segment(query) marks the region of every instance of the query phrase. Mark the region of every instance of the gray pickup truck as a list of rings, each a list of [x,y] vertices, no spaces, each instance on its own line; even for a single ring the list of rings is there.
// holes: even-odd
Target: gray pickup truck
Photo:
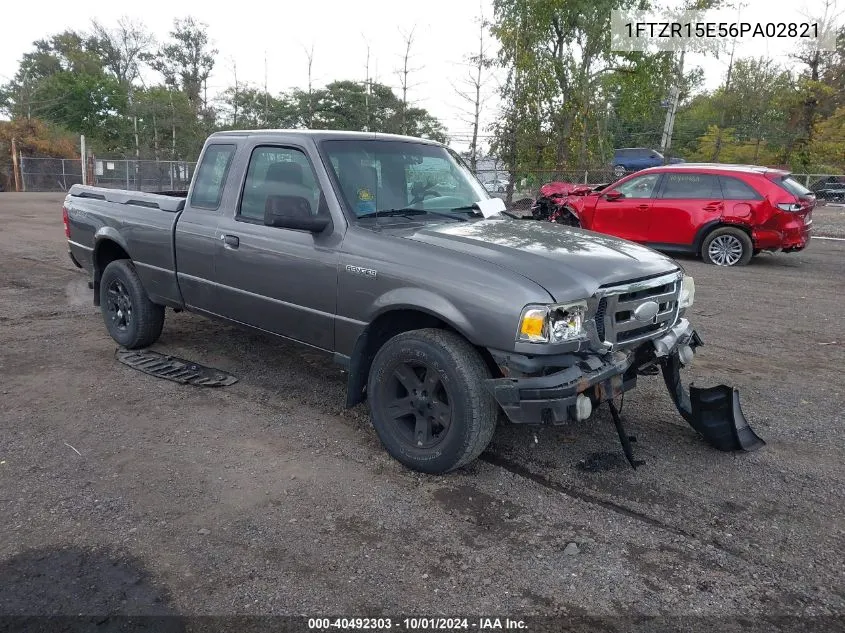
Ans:
[[[374,427],[388,452],[407,467],[429,473],[445,473],[475,460],[488,445],[500,416],[514,423],[558,424],[587,419],[601,403],[607,403],[628,460],[637,465],[614,401],[636,385],[639,376],[661,373],[681,416],[712,445],[721,450],[751,450],[763,445],[744,419],[736,390],[727,386],[684,389],[678,370],[691,361],[701,340],[684,315],[694,299],[694,283],[672,259],[637,244],[578,229],[520,219],[508,213],[502,201],[490,197],[459,157],[447,147],[428,140],[370,133],[307,131],[233,131],[214,134],[207,140],[188,191],[157,194],[74,185],[64,201],[63,215],[71,260],[87,272],[109,334],[125,350],[152,346],[161,334],[167,308],[221,318],[327,352],[348,372],[347,405],[368,401]]]

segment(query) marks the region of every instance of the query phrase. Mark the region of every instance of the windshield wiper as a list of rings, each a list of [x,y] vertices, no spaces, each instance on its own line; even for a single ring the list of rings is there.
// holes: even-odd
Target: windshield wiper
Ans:
[[[481,212],[477,204],[473,203],[473,204],[456,207],[449,210],[455,212],[460,212],[462,211],[478,213],[480,214]],[[500,211],[501,214],[511,218],[517,219],[521,219],[521,216],[518,216],[508,211]]]
[[[357,216],[358,219],[374,217],[407,216],[418,215],[423,215],[429,212],[424,210],[413,208],[398,208],[394,209],[385,209],[367,213]]]
[[[450,213],[414,208],[406,208],[386,209],[368,213],[358,216],[358,219],[374,217],[406,216],[407,217],[421,215],[432,215],[449,218],[458,221],[467,221],[467,219],[459,216],[451,215]]]

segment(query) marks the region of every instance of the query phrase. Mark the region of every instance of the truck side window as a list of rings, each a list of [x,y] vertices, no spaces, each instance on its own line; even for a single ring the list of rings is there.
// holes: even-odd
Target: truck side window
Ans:
[[[247,171],[242,198],[238,212],[239,217],[263,222],[268,196],[283,196],[305,199],[299,208],[308,209],[311,214],[317,214],[321,198],[321,190],[312,166],[305,154],[297,149],[286,147],[260,146],[253,150]]]
[[[190,206],[215,210],[219,207],[228,170],[235,152],[236,146],[232,144],[214,144],[207,147],[197,173],[193,191],[191,195]]]

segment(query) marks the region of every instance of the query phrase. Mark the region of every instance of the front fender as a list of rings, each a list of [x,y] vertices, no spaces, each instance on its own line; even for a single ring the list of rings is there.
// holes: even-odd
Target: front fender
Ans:
[[[474,344],[479,344],[478,333],[474,325],[460,309],[449,299],[437,293],[424,289],[407,287],[393,289],[379,296],[373,304],[372,310],[369,316],[370,323],[386,312],[407,309],[426,313],[443,321]]]

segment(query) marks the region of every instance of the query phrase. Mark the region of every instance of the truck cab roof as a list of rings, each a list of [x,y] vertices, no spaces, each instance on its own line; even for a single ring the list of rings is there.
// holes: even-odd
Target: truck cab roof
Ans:
[[[260,136],[265,137],[292,137],[309,138],[315,141],[332,140],[375,140],[398,141],[438,145],[443,145],[433,140],[403,135],[373,132],[301,129],[259,129],[255,130],[233,130],[216,132],[209,136],[209,141],[215,138]]]

